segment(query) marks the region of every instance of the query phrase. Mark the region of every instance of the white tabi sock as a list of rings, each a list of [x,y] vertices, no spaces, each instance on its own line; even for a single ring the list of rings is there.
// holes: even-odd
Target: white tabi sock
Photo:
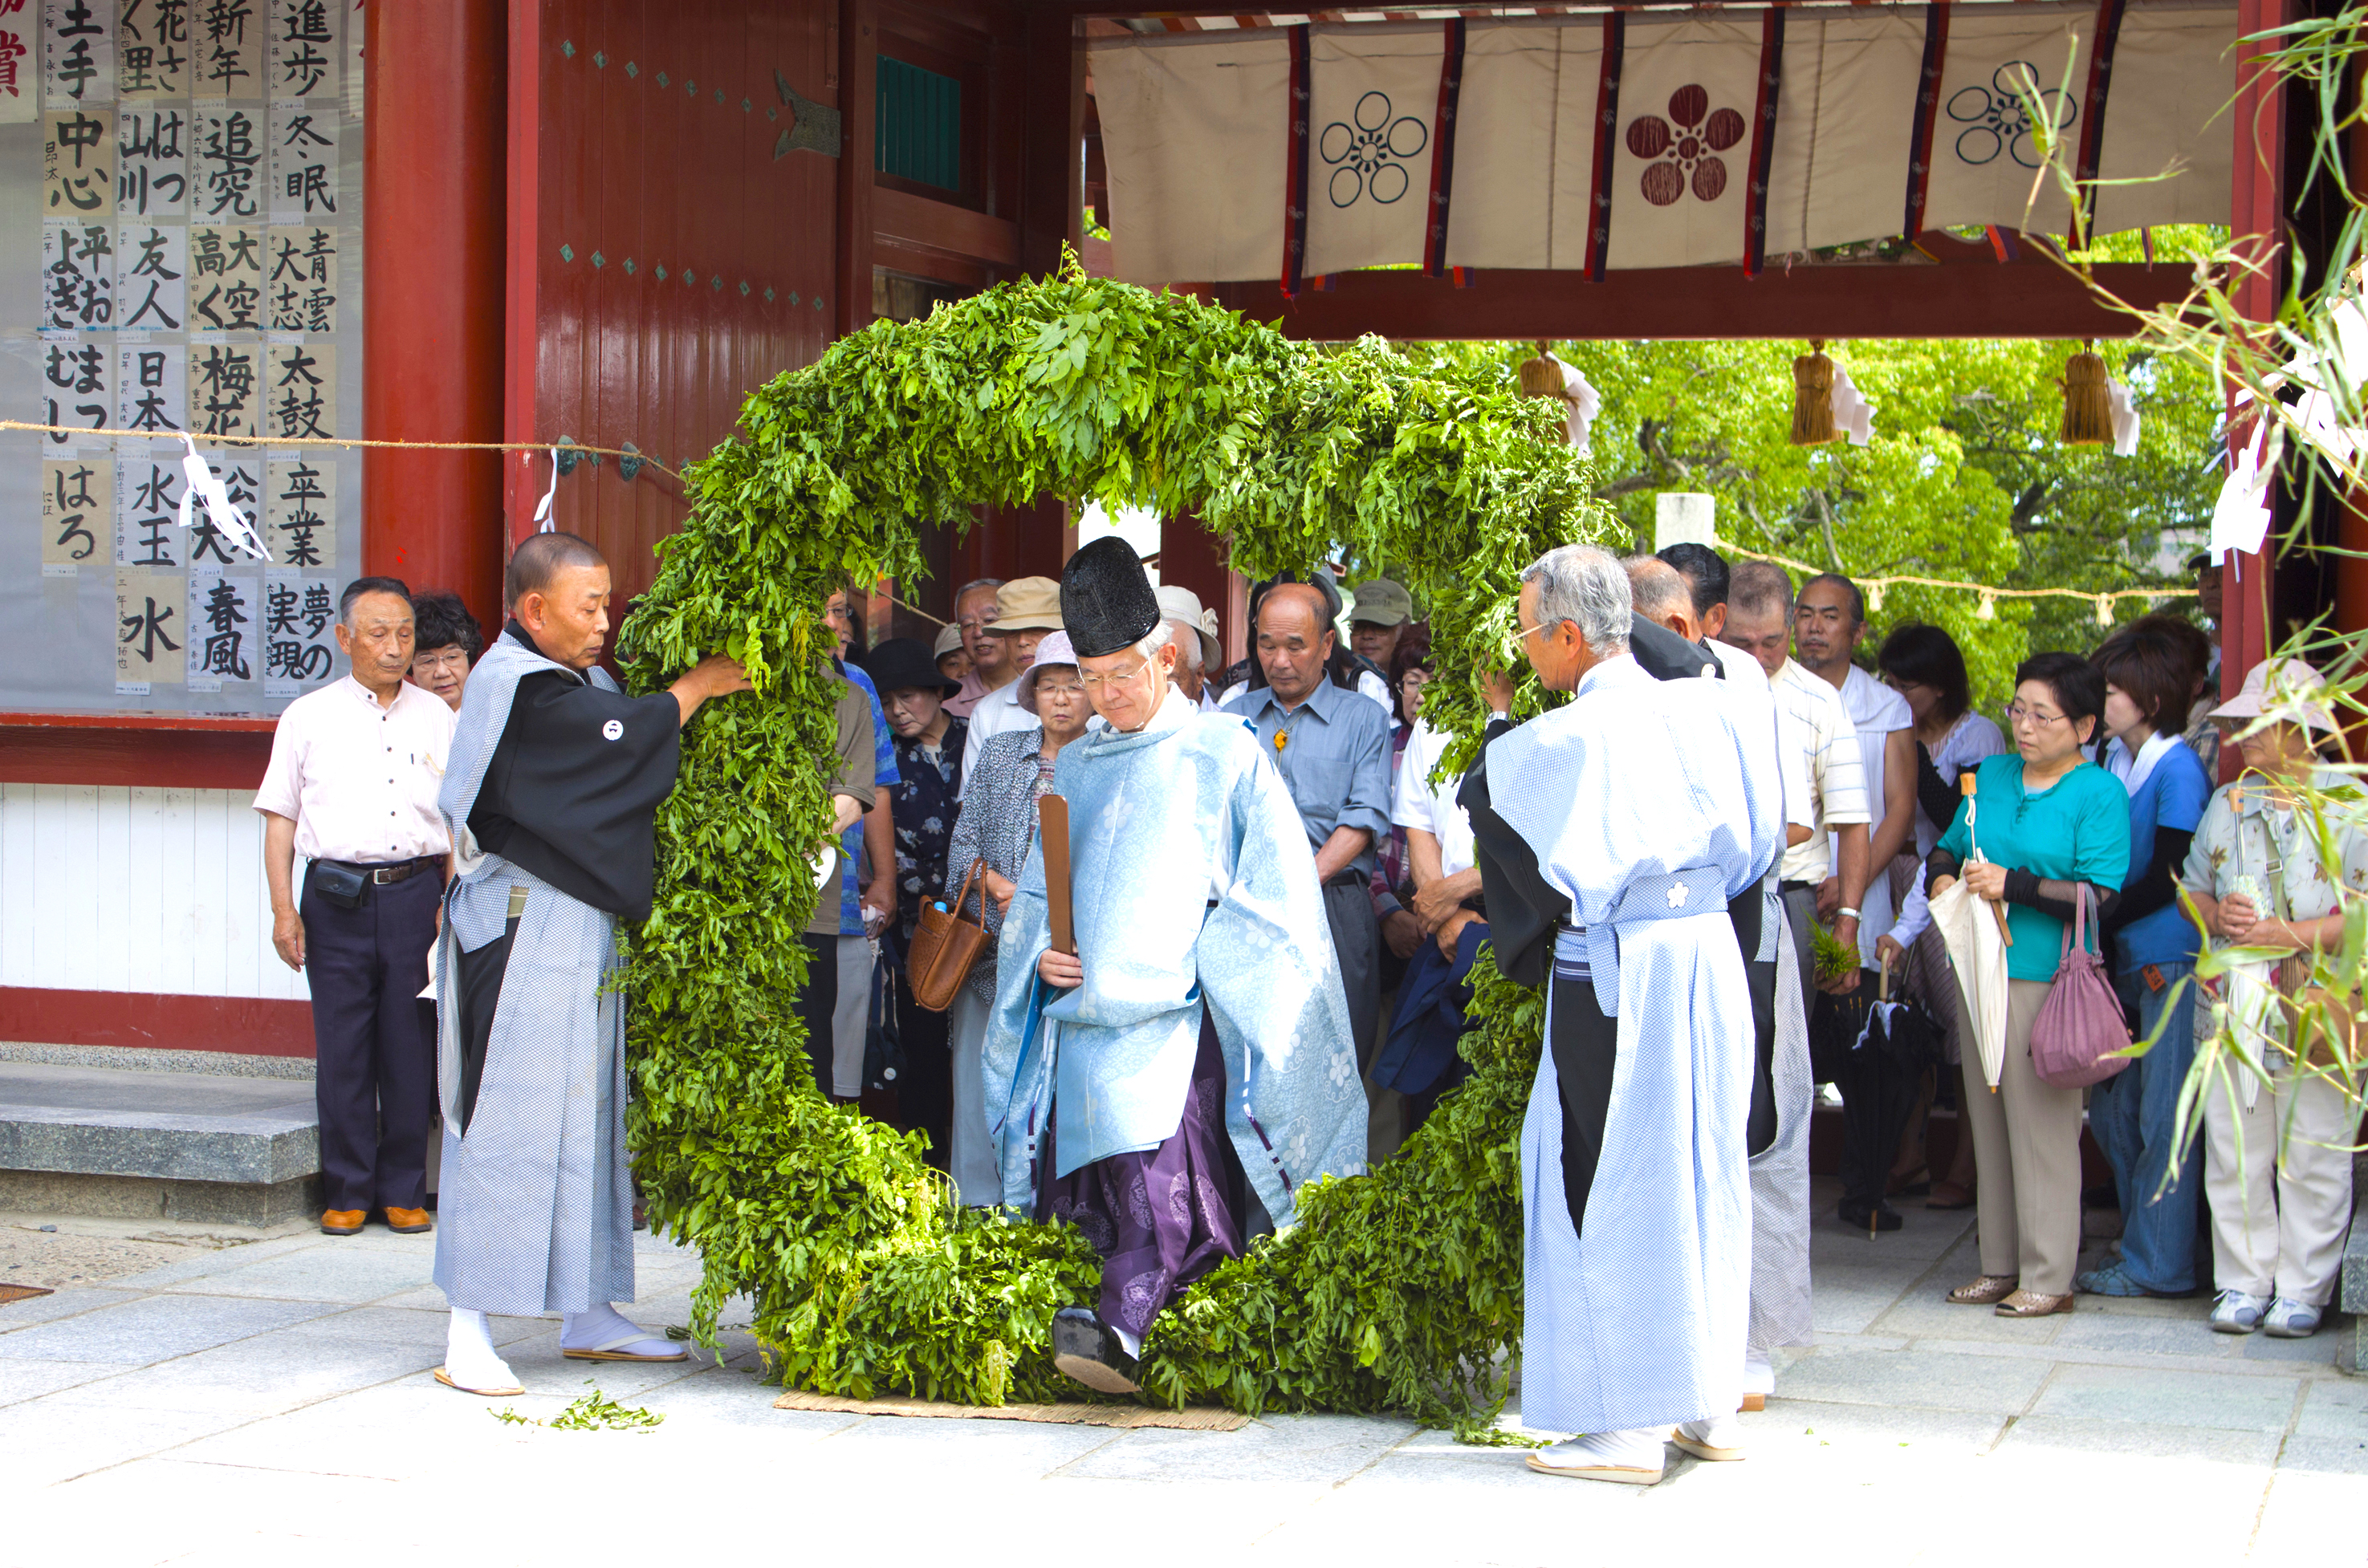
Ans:
[[[1770,1358],[1763,1351],[1748,1348],[1745,1357],[1742,1387],[1743,1393],[1767,1395],[1775,1390],[1775,1371]]]
[[[1734,1415],[1722,1415],[1705,1419],[1680,1423],[1676,1430],[1686,1438],[1703,1447],[1721,1449],[1739,1449],[1744,1446],[1745,1433],[1738,1419]]]
[[[506,1389],[518,1387],[518,1381],[491,1341],[488,1318],[483,1312],[455,1307],[450,1312],[445,1373],[454,1383],[466,1390]]]
[[[1658,1471],[1664,1468],[1667,1428],[1653,1427],[1577,1436],[1540,1451],[1548,1463],[1567,1468],[1600,1465]]]
[[[662,1335],[645,1332],[618,1312],[612,1304],[601,1303],[586,1312],[564,1314],[561,1340],[562,1350],[611,1350],[637,1356],[671,1357],[680,1348]]]

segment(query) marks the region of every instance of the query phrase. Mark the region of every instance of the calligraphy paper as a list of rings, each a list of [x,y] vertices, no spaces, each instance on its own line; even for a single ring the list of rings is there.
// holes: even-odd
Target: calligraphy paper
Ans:
[[[266,540],[273,567],[335,574],[338,567],[335,522],[338,472],[335,459],[272,460],[266,464],[265,506]]]
[[[116,695],[146,697],[154,685],[180,685],[185,681],[189,628],[187,614],[188,577],[177,572],[129,567],[117,570]]]
[[[115,514],[113,503],[113,464],[105,459],[42,460],[40,520],[43,577],[74,577],[83,563],[106,563],[108,558],[102,551],[102,540],[111,534]]]

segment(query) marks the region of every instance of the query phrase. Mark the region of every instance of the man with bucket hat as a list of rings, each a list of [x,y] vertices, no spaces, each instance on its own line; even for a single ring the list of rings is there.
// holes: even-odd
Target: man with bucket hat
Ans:
[[[1004,646],[1016,673],[1025,673],[1045,634],[1063,629],[1062,604],[1058,584],[1047,577],[1033,576],[1012,580],[996,589],[996,619],[985,630],[985,635]],[[991,737],[1010,730],[1033,727],[1036,718],[1019,705],[1017,678],[981,698],[969,715],[969,735],[961,778],[966,787],[980,748]]]

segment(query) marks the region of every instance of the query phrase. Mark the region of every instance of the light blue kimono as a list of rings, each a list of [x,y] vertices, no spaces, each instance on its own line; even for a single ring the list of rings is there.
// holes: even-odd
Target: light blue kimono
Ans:
[[[1747,1131],[1755,1040],[1749,990],[1725,903],[1763,879],[1783,844],[1782,785],[1759,733],[1720,681],[1657,681],[1624,656],[1590,669],[1571,703],[1491,742],[1487,761],[1495,810],[1535,853],[1543,880],[1572,899],[1571,925],[1557,939],[1557,958],[1587,961],[1602,1011],[1617,1016],[1617,1054],[1601,1151],[1578,1234],[1570,1220],[1562,1169],[1563,1118],[1554,1053],[1543,1050],[1521,1136],[1526,1251],[1522,1424],[1547,1432],[1614,1432],[1731,1414],[1739,1403],[1752,1259]]]
[[[998,940],[998,990],[984,1051],[985,1105],[1008,1206],[1033,1210],[1038,1144],[1058,1103],[1057,1176],[1117,1153],[1152,1149],[1178,1131],[1205,1007],[1213,1014],[1227,1079],[1225,1125],[1251,1186],[1279,1228],[1293,1221],[1297,1187],[1318,1175],[1353,1176],[1364,1170],[1367,1107],[1306,830],[1284,786],[1239,719],[1201,712],[1174,688],[1142,731],[1123,734],[1099,723],[1059,752],[1054,788],[1070,804],[1074,922],[1085,983],[1063,992],[1041,981],[1035,969],[1049,942],[1042,845],[1031,850]]]

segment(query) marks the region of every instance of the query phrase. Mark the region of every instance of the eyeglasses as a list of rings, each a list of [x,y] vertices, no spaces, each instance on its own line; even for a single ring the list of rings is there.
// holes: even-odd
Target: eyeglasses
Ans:
[[[1131,685],[1141,677],[1151,666],[1151,661],[1147,660],[1130,671],[1111,672],[1086,672],[1081,676],[1084,687],[1088,690],[1099,692],[1112,685]]]
[[[2007,711],[2010,725],[2020,727],[2026,724],[2043,728],[2064,719],[2065,715],[2025,707],[2019,703],[2010,706]]]
[[[415,653],[414,669],[419,672],[450,670],[464,674],[469,667],[469,660],[465,650],[456,645],[440,651]]]
[[[1520,640],[1524,642],[1533,636],[1555,629],[1565,622],[1558,620],[1520,630]]]
[[[1039,699],[1068,699],[1085,696],[1085,687],[1081,685],[1067,683],[1039,682],[1034,690]]]

